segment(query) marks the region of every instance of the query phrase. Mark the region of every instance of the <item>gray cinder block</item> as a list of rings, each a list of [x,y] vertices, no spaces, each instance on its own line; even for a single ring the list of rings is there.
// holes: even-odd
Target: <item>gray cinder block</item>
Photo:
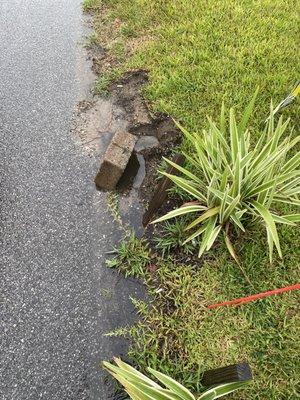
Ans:
[[[105,153],[99,170],[95,178],[95,183],[98,188],[108,190],[113,190],[116,186],[124,171],[127,165],[134,148],[137,138],[133,135],[127,132],[120,131],[115,134]]]

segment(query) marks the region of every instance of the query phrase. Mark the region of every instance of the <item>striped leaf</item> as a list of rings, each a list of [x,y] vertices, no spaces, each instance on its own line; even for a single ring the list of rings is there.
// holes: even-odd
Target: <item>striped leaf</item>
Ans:
[[[201,236],[199,256],[206,250],[211,248],[214,241],[220,233],[224,225],[230,224],[245,232],[246,226],[244,220],[265,224],[267,229],[267,238],[270,251],[274,244],[281,257],[281,252],[279,240],[276,228],[276,223],[292,225],[299,222],[298,214],[291,216],[281,216],[270,212],[278,202],[300,206],[300,173],[299,169],[300,161],[300,156],[297,152],[290,157],[290,150],[295,148],[299,142],[300,136],[285,133],[289,123],[288,119],[285,122],[282,115],[276,122],[273,115],[273,106],[271,105],[270,116],[256,143],[252,143],[250,139],[250,131],[247,126],[253,110],[258,91],[256,91],[242,115],[241,121],[237,122],[234,110],[230,110],[227,119],[225,115],[225,105],[222,105],[219,124],[208,118],[207,128],[202,132],[190,133],[179,125],[188,141],[188,154],[184,154],[187,162],[185,166],[178,166],[171,161],[165,160],[179,172],[180,176],[163,173],[190,198],[190,195],[204,207],[202,211],[194,209],[197,214],[191,222],[187,223],[185,230],[194,229],[184,242],[189,242]],[[158,222],[193,212],[179,208],[156,220]],[[227,239],[227,248],[232,255],[233,253]]]
[[[277,231],[275,223],[273,218],[271,214],[268,209],[267,209],[261,204],[256,201],[252,201],[252,203],[254,207],[258,212],[264,220],[277,249],[279,255],[282,259],[282,254],[281,250]]]
[[[149,367],[148,366],[148,371],[154,376],[163,384],[174,393],[175,393],[183,400],[195,400],[195,398],[193,394],[187,389],[182,385],[170,377],[164,374]]]
[[[198,212],[200,212],[206,209],[205,207],[198,205],[192,205],[188,206],[183,206],[170,212],[163,216],[159,218],[152,222],[151,221],[152,224],[160,222],[173,218],[191,213]]]
[[[209,218],[215,215],[219,212],[220,206],[209,209],[206,211],[199,217],[191,223],[184,229],[187,230],[191,229],[197,225],[198,225],[208,218]]]

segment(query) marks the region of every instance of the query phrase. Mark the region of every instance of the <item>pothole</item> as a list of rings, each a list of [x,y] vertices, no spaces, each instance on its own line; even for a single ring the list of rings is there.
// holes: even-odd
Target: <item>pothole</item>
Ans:
[[[145,161],[142,155],[135,152],[133,152],[125,169],[123,174],[118,182],[116,189],[120,192],[124,192],[129,191],[133,189],[139,189],[142,183],[145,176]]]

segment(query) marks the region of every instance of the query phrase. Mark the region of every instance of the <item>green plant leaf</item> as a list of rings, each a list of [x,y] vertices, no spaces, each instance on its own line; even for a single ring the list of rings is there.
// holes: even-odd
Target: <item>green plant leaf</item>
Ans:
[[[136,390],[137,389],[141,393],[144,395],[149,396],[150,399],[157,400],[174,400],[174,397],[168,392],[162,389],[158,389],[153,387],[151,387],[143,383],[137,382],[132,382],[132,384]],[[190,400],[187,396],[185,400]]]
[[[297,198],[292,197],[294,196],[287,196],[277,195],[275,196],[274,197],[274,201],[275,201],[291,205],[291,204],[293,205],[300,206],[300,200]]]
[[[199,399],[204,400],[214,400],[216,395],[216,392],[214,391],[210,392],[209,393],[207,392],[204,393],[197,399],[201,400]]]
[[[299,167],[300,163],[300,154],[299,152],[296,154],[283,166],[282,171],[283,173],[287,173],[294,170]]]
[[[228,235],[225,232],[224,238],[225,236],[225,243],[228,250],[233,259],[235,260],[237,264],[239,264],[239,260],[237,255],[235,251],[231,241]]]
[[[253,111],[256,99],[259,91],[259,87],[258,86],[251,100],[247,106],[246,107],[242,115],[242,119],[239,125],[239,130],[241,136],[244,132],[246,128],[250,117]]]
[[[233,109],[230,109],[230,136],[231,148],[231,152],[232,162],[235,163],[237,157],[239,152],[239,142],[238,131],[235,118],[234,111]]]
[[[253,189],[247,193],[247,197],[252,197],[261,193],[271,188],[275,185],[276,181],[276,179],[273,179],[269,181],[257,186]]]
[[[169,212],[165,215],[159,218],[152,222],[151,221],[152,224],[160,222],[176,217],[184,215],[191,213],[203,211],[207,208],[199,205],[192,205],[190,206],[181,206],[180,208],[173,210]]]
[[[126,371],[130,372],[134,374],[141,379],[144,383],[149,385],[155,387],[159,388],[160,386],[155,382],[145,375],[130,365],[124,362],[119,358],[115,357],[114,360],[118,367]],[[104,361],[103,363],[107,368],[107,364],[112,365]]]
[[[208,398],[204,396],[206,396],[210,393],[214,393],[214,399],[217,399],[231,393],[236,390],[244,387],[249,384],[249,381],[244,381],[242,382],[233,382],[220,385],[217,386],[212,388],[199,397],[198,400],[205,400]]]
[[[164,175],[174,182],[176,185],[180,187],[185,191],[196,198],[196,199],[201,200],[205,202],[206,200],[204,195],[191,184],[191,182],[184,179],[180,177],[163,172],[162,171],[162,175]]]
[[[240,201],[240,195],[237,195],[235,199],[232,200],[232,201],[225,210],[224,213],[224,221],[226,221],[230,216],[236,208]]]
[[[270,230],[267,225],[267,238],[269,249],[269,259],[271,265],[273,260],[273,255],[274,241]]]
[[[199,217],[191,223],[184,229],[187,230],[191,229],[202,222],[206,219],[211,217],[215,215],[219,212],[220,206],[218,206],[207,210]]]
[[[164,157],[162,158],[169,164],[175,168],[193,181],[201,185],[203,184],[201,179],[195,175],[185,168]]]
[[[281,217],[289,221],[294,222],[300,222],[300,214],[292,214],[288,215],[285,215]]]
[[[198,255],[199,259],[205,251],[211,238],[213,231],[214,230],[217,218],[218,217],[214,216],[208,220],[201,244],[199,250]]]
[[[148,366],[148,371],[153,375],[162,383],[168,388],[175,393],[183,400],[195,400],[195,398],[193,394],[187,389],[176,381],[168,376],[149,367]]]
[[[205,230],[205,225],[202,225],[199,229],[186,239],[183,243],[183,245],[189,242],[202,234]]]
[[[291,219],[286,217],[291,217],[289,216],[281,216],[271,213],[273,219],[276,223],[280,223],[288,225],[296,226],[295,222]],[[297,223],[297,217],[295,214],[295,220]]]
[[[269,230],[278,252],[279,255],[282,259],[282,254],[281,250],[277,231],[275,223],[269,210],[262,205],[256,201],[253,200],[251,203],[262,217],[264,220]]]
[[[207,241],[206,249],[207,251],[211,248],[217,237],[222,227],[221,225],[217,226],[212,230],[212,231],[210,236]]]
[[[153,387],[159,388],[159,385],[158,385],[153,381],[151,379],[144,375],[141,376],[139,372],[134,369],[134,371],[124,370],[126,369],[121,368],[110,363],[104,361],[103,364],[104,368],[108,370],[109,372],[113,373],[119,377],[120,377],[130,382],[138,382],[146,384]]]

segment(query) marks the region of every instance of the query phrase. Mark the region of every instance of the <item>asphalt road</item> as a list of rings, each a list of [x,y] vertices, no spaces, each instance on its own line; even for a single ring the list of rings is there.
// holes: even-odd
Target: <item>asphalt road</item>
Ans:
[[[106,210],[104,195],[96,191],[93,184],[93,175],[97,167],[97,161],[82,154],[69,131],[72,114],[81,92],[80,77],[78,70],[78,45],[83,33],[80,0],[1,0],[0,5],[0,245],[1,327],[0,356],[1,370],[0,398],[7,400],[48,399],[55,400],[108,399],[112,391],[105,384],[99,365],[100,360],[124,351],[124,342],[103,337],[103,333],[133,318],[132,309],[128,302],[128,295],[140,292],[135,283],[126,282],[103,266],[105,253],[118,238],[111,216]]]

